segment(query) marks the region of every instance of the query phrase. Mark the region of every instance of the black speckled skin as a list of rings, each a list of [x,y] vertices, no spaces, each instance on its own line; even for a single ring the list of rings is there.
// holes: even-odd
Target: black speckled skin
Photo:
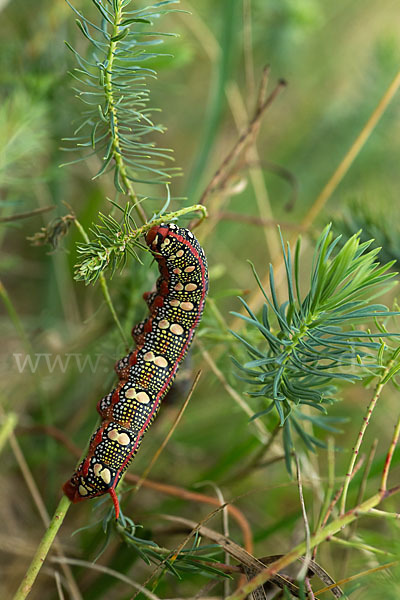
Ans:
[[[87,455],[63,489],[66,494],[74,503],[110,492],[113,499],[118,517],[118,503],[114,489],[137,451],[143,436],[157,414],[161,401],[167,392],[190,345],[203,312],[208,286],[207,262],[203,250],[194,235],[187,229],[179,228],[174,224],[162,224],[151,229],[146,236],[146,242],[158,262],[160,273],[155,292],[146,293],[144,297],[149,307],[150,313],[146,320],[134,327],[132,334],[136,344],[136,349],[118,362],[115,367],[119,380],[118,386],[98,402],[97,409],[102,419],[101,424],[92,435]]]

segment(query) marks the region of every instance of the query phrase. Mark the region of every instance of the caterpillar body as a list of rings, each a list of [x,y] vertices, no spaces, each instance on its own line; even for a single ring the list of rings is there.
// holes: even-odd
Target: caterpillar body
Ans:
[[[174,224],[162,224],[151,229],[146,236],[146,242],[158,263],[160,274],[156,284],[156,291],[143,294],[151,312],[148,317],[133,328],[132,335],[136,344],[136,349],[117,362],[115,367],[119,380],[117,386],[97,404],[97,409],[103,421],[90,438],[88,452],[70,479],[63,486],[64,492],[73,503],[108,493],[112,496],[117,519],[119,514],[119,507],[115,488],[137,451],[144,434],[156,416],[162,400],[166,394],[191,343],[197,326],[201,318],[208,289],[208,276],[207,263],[204,252],[196,238],[188,229],[180,228]]]

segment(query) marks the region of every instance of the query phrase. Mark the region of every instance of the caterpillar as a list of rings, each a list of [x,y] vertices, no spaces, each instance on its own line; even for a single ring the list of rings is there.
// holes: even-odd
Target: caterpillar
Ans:
[[[172,223],[152,227],[144,239],[157,262],[160,274],[154,292],[146,292],[143,297],[149,307],[150,315],[132,329],[132,335],[137,348],[116,363],[115,368],[119,381],[116,387],[98,402],[97,409],[101,418],[101,423],[91,436],[87,454],[71,477],[63,486],[64,493],[74,503],[108,493],[112,497],[117,520],[119,515],[119,504],[115,489],[123,474],[138,450],[144,434],[152,423],[165,396],[190,345],[202,315],[208,288],[208,274],[206,257],[198,241],[191,232]]]

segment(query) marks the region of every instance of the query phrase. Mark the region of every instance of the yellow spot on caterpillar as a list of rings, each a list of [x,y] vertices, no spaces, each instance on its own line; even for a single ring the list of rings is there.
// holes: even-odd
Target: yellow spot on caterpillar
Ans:
[[[121,433],[118,438],[119,445],[120,444],[124,446],[128,445],[130,443],[130,439],[128,435],[125,433]]]
[[[80,495],[82,496],[86,496],[88,493],[88,491],[84,486],[80,485],[78,489]]]
[[[194,266],[189,266],[184,269],[185,272],[189,273],[194,271],[196,267]]]
[[[162,244],[161,243],[161,248],[170,244],[170,240],[169,238],[165,238]]]
[[[168,366],[168,362],[167,361],[164,357],[160,356],[159,356],[155,358],[154,363],[158,366],[164,368]]]
[[[111,473],[109,469],[105,468],[101,471],[100,475],[103,480],[106,484],[109,484],[111,480]]]
[[[144,357],[144,361],[148,362],[152,362],[154,359],[154,355],[152,351],[148,351],[150,352],[145,353]]]
[[[144,404],[148,404],[150,401],[150,399],[147,393],[143,391],[142,391],[137,394],[136,399],[139,402]]]
[[[99,477],[100,472],[102,469],[102,465],[99,463],[98,463],[94,465],[94,475],[97,477]]]
[[[130,399],[134,399],[136,395],[136,390],[133,388],[129,388],[125,393],[126,398]]]
[[[177,291],[182,291],[183,289],[183,285],[180,283],[179,283],[175,285],[174,288]]]
[[[170,324],[168,320],[164,319],[159,322],[158,327],[161,329],[168,329]]]
[[[178,307],[180,304],[179,300],[175,299],[170,300],[170,306],[174,307]]]
[[[185,289],[185,290],[189,292],[193,291],[197,289],[197,285],[193,283],[188,283],[190,284],[186,284]]]
[[[170,330],[173,334],[178,335],[182,335],[184,330],[183,329],[181,325],[177,324],[173,324],[172,326],[171,324]]]
[[[181,308],[186,311],[191,311],[194,307],[193,303],[189,302],[181,302],[180,305]]]
[[[108,432],[108,438],[113,441],[117,440],[119,434],[118,430],[115,428]]]
[[[179,258],[183,256],[184,255],[184,251],[182,249],[180,250],[176,253],[176,256]]]

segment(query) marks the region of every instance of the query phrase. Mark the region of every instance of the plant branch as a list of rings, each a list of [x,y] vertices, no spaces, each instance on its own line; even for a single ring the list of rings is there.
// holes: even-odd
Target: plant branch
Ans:
[[[152,468],[169,441],[182,418],[185,411],[188,405],[193,393],[199,381],[201,375],[201,371],[198,371],[193,382],[188,394],[174,421],[173,425],[169,431],[167,435],[145,469],[135,487],[135,494],[140,488],[144,482],[147,478]]]
[[[280,80],[268,98],[258,103],[254,114],[247,128],[239,138],[231,150],[222,162],[220,166],[214,174],[202,195],[200,200],[200,204],[206,204],[212,193],[219,188],[231,166],[250,143],[254,143],[254,139],[258,132],[262,118],[265,112],[271,105],[278,95],[286,85],[285,80]],[[269,71],[269,67],[265,67],[260,88],[260,97],[263,98],[265,91],[266,82]]]
[[[378,401],[381,393],[385,385],[384,380],[391,367],[391,361],[385,368],[376,387],[374,395],[369,404],[367,410],[366,415],[363,419],[362,425],[357,437],[356,443],[353,450],[345,478],[340,505],[340,514],[344,514],[346,507],[346,503],[348,490],[353,473],[354,468],[366,430],[370,421],[372,414]]]
[[[291,551],[258,574],[253,579],[231,595],[227,600],[242,600],[255,589],[271,579],[277,573],[305,554],[308,547],[313,548],[331,537],[348,525],[364,514],[375,508],[386,498],[392,496],[400,491],[400,486],[396,486],[388,490],[381,490],[371,497],[346,513],[340,516],[312,535],[309,544],[305,541],[295,547]],[[389,470],[395,445],[398,439],[400,427],[400,420],[399,418],[387,455],[383,476]]]
[[[10,435],[10,445],[19,467],[22,473],[24,480],[29,491],[45,528],[48,528],[50,523],[50,518],[37,485],[34,479],[17,439],[13,432]],[[67,564],[62,564],[62,568],[65,578],[68,583],[71,596],[74,600],[82,600],[82,597],[80,593],[71,571]],[[64,558],[64,553],[61,545],[57,539],[55,539],[54,544],[55,550],[59,556],[59,557]]]
[[[388,88],[387,88],[378,104],[352,145],[320,193],[302,221],[302,225],[307,228],[312,224],[348,171],[355,159],[362,149],[400,87],[400,71],[398,71]]]
[[[24,219],[54,210],[57,207],[53,206],[47,206],[45,207],[38,208],[31,211],[19,213],[4,217],[0,217],[0,223],[11,222],[18,220]]]
[[[2,421],[0,429],[0,455],[5,445],[9,439],[15,428],[17,424],[18,419],[15,413],[10,413],[6,414],[2,413]]]
[[[400,561],[396,560],[386,564],[378,566],[356,574],[338,581],[336,585],[342,585],[358,579],[365,576],[370,575],[379,571],[391,568],[398,565]],[[320,589],[315,592],[317,594],[321,594],[328,591],[332,590],[333,586],[331,585]]]
[[[62,524],[65,516],[71,504],[69,499],[64,495],[61,499],[51,520],[49,526],[40,543],[29,567],[16,593],[13,598],[13,600],[25,600],[32,588],[38,574],[42,566],[53,543],[58,531]]]
[[[302,227],[308,228],[312,225],[319,214],[351,166],[355,159],[362,149],[400,87],[400,70],[394,78],[384,93],[381,100],[370,116],[360,133],[354,141],[351,147],[337,167],[327,183],[317,197],[311,208],[301,222]],[[263,301],[263,296],[260,290],[256,290],[248,302],[250,308],[256,313],[262,305]],[[285,270],[284,261],[279,257],[274,262],[274,268],[277,284],[279,285],[283,278]],[[234,330],[238,328],[240,320],[235,318],[231,326]],[[263,287],[268,286],[268,275],[262,282]]]
[[[388,452],[386,458],[381,480],[380,491],[383,496],[387,491],[387,481],[390,467],[394,452],[396,446],[398,442],[400,433],[400,417],[399,417],[395,426],[394,432]]]
[[[113,64],[118,42],[113,40],[118,37],[120,30],[120,24],[123,20],[123,3],[119,0],[114,3],[114,16],[111,36],[107,58],[107,67],[104,72],[104,89],[109,111],[111,115],[110,128],[110,135],[112,139],[112,153],[123,183],[124,183],[128,195],[142,223],[145,224],[147,220],[146,214],[138,199],[128,175],[119,140],[119,119],[116,104],[114,97],[112,75],[113,77]]]
[[[130,346],[128,339],[126,336],[116,312],[110,296],[106,280],[104,274],[100,273],[99,277],[101,289],[107,305],[110,311],[116,325],[119,331],[124,344],[127,351]],[[86,243],[89,244],[90,240],[80,222],[75,218],[74,223],[78,229]]]
[[[124,211],[124,221],[121,225],[112,216],[99,215],[103,224],[93,227],[92,232],[96,237],[92,240],[88,240],[85,244],[81,244],[77,247],[81,258],[75,266],[75,279],[83,280],[87,283],[95,282],[106,269],[111,266],[113,274],[118,267],[123,268],[129,252],[139,260],[135,251],[135,246],[139,244],[139,239],[144,235],[154,226],[166,222],[172,221],[187,214],[194,212],[201,212],[200,221],[208,215],[205,207],[201,205],[195,205],[158,216],[139,228],[133,228],[130,221],[130,209],[129,204]]]
[[[213,372],[221,383],[226,391],[249,417],[253,417],[253,411],[239,393],[229,385],[225,377],[216,364],[209,353],[201,342],[198,342],[203,357],[210,367]],[[268,432],[264,424],[257,420],[253,423],[258,431],[258,437],[263,444],[263,445],[267,444],[271,436]]]

